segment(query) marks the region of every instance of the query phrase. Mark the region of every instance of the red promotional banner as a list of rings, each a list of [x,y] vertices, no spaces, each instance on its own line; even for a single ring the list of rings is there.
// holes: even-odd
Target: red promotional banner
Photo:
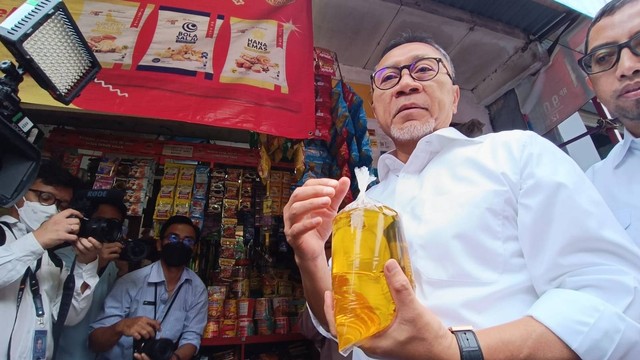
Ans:
[[[114,114],[122,114],[249,130],[292,138],[308,138],[314,131],[313,43],[311,2],[306,0],[200,0],[96,1],[66,0],[66,4],[103,67],[95,82],[86,87],[72,105],[85,110]],[[0,0],[0,21],[4,20],[3,16],[22,3],[12,0]],[[27,102],[37,102],[21,87],[20,97]]]

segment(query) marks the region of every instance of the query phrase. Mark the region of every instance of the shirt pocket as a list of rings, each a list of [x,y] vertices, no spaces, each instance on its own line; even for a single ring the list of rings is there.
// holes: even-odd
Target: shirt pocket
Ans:
[[[465,196],[449,197],[441,199],[434,199],[435,208],[427,209],[428,205],[422,210],[428,214],[422,216],[423,226],[416,222],[410,227],[405,226],[405,229],[422,229],[414,239],[421,239],[410,244],[412,267],[421,276],[433,280],[478,283],[496,282],[503,273],[507,259],[505,232],[505,219],[509,207],[499,200],[501,196],[493,197],[496,193],[488,192],[486,193],[470,193]],[[417,212],[413,218],[419,221]]]

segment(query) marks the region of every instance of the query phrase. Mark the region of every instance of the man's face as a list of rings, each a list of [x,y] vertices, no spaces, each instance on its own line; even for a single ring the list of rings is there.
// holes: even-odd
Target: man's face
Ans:
[[[630,50],[625,48],[621,51],[618,64],[609,70],[589,76],[589,80],[597,96],[604,105],[628,127],[634,121],[636,129],[640,130],[640,57],[633,55]],[[588,52],[603,46],[619,44],[628,40],[640,32],[640,1],[635,1],[618,10],[615,14],[604,18],[593,27],[590,35]]]
[[[441,65],[438,75],[431,80],[420,82],[412,79],[407,70],[403,70],[400,82],[393,88],[386,90],[381,90],[374,87],[372,103],[373,109],[382,129],[394,142],[398,146],[402,144],[416,144],[421,138],[438,129],[448,127],[457,108],[459,97],[459,89],[446,74],[447,70]],[[432,46],[422,43],[406,43],[392,50],[381,59],[376,69],[389,66],[403,66],[423,57],[433,57],[442,58],[441,54]],[[451,68],[450,64],[446,63],[447,68]]]
[[[28,191],[25,193],[24,197],[27,201],[36,202],[40,202],[41,197],[49,200],[53,200],[59,211],[63,210],[70,202],[73,195],[73,191],[72,188],[63,187],[46,185],[38,178],[30,187]],[[16,208],[21,208],[24,204],[24,200],[22,199],[16,202],[16,207],[11,208],[14,217],[18,218],[18,214]],[[53,199],[49,198],[53,197]]]
[[[163,238],[159,239],[159,244],[158,251],[161,250],[163,245],[170,243],[172,238],[182,242],[191,247],[195,244],[196,234],[195,229],[191,225],[187,224],[181,224],[173,224],[167,228]]]
[[[121,222],[124,220],[121,213],[115,206],[108,204],[100,204],[96,210],[91,217],[93,219],[101,219],[116,220]]]

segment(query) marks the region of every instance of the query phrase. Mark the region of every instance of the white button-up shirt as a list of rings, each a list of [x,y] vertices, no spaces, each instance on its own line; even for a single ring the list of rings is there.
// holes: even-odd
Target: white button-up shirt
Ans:
[[[378,160],[381,183],[367,191],[367,196],[399,211],[408,244],[418,299],[436,313],[446,326],[470,324],[479,329],[498,325],[530,315],[548,327],[583,359],[636,359],[640,353],[640,252],[617,222],[600,196],[573,160],[548,141],[531,132],[517,131],[502,132],[469,139],[450,127],[423,138],[405,165],[391,154],[385,154]],[[368,358],[357,348],[353,359]]]
[[[586,173],[600,193],[620,223],[635,242],[640,246],[640,138],[636,138],[625,129],[624,140],[615,146],[604,160],[595,164],[588,169]]]
[[[11,359],[32,359],[32,352],[34,341],[35,330],[47,330],[46,351],[46,359],[50,359],[53,351],[52,329],[53,321],[57,316],[62,294],[63,283],[69,273],[68,263],[62,271],[52,262],[47,253],[36,240],[32,233],[27,233],[25,226],[13,217],[9,216],[1,216],[0,220],[9,223],[14,234],[3,226],[0,231],[4,231],[7,239],[5,244],[0,247],[0,312],[2,319],[0,326],[0,359],[6,359],[10,337],[11,341]],[[89,308],[92,298],[92,292],[99,279],[97,272],[98,259],[88,264],[77,263],[74,271],[75,281],[75,289],[65,325],[73,325],[82,320]],[[32,296],[28,282],[16,317],[17,294],[20,282],[27,267],[36,268],[36,261],[42,257],[41,267],[36,274],[39,283],[45,315],[42,324],[37,320]],[[84,282],[90,286],[83,294],[80,289]]]

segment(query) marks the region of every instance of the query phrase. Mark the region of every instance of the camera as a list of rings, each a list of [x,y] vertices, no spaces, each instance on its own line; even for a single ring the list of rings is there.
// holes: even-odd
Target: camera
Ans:
[[[111,243],[118,242],[124,245],[120,255],[120,260],[131,262],[139,262],[147,257],[149,249],[145,241],[140,239],[134,240],[128,240],[123,237],[122,232],[122,222],[112,219],[95,218],[91,219],[80,219],[80,229],[77,236],[87,238],[92,237],[103,243]]]
[[[152,360],[170,360],[172,356],[175,349],[175,344],[171,339],[165,338],[161,338],[157,339],[153,338],[147,339],[134,340],[133,345],[134,353],[145,354]]]
[[[80,227],[78,235],[80,237],[87,238],[92,237],[103,243],[109,243],[121,241],[122,235],[122,222],[114,219],[104,219],[102,218],[88,219],[80,219]]]

